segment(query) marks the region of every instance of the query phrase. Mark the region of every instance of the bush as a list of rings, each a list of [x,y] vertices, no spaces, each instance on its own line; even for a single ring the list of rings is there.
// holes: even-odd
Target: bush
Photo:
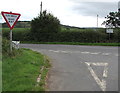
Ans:
[[[13,57],[19,54],[21,54],[21,50],[16,50],[14,47],[11,53],[10,48],[10,41],[5,38],[3,38],[2,41],[2,53],[4,56],[8,56]]]
[[[2,52],[3,54],[7,54],[8,53],[9,55],[10,51],[10,42],[5,38],[3,38],[2,41]]]
[[[30,35],[30,29],[28,28],[14,28],[12,32],[13,36],[12,39],[15,41],[27,41],[32,40],[31,36]],[[4,28],[2,29],[3,37],[4,37],[8,39],[9,41],[10,37],[10,32],[9,28]]]
[[[55,18],[51,13],[47,13],[47,11],[43,11],[38,17],[34,18],[31,22],[31,35],[34,39],[36,41],[42,41],[40,40],[45,41],[43,40],[48,41],[46,39],[48,38],[50,34],[58,33],[61,29],[59,18],[58,20],[56,16]]]
[[[14,29],[13,32],[13,40],[26,41],[31,41],[35,42],[33,41],[40,42],[74,42],[89,43],[103,43],[112,42],[110,43],[115,42],[113,43],[117,42],[115,43],[120,42],[117,40],[120,40],[120,29],[114,29],[114,33],[111,34],[110,39],[109,41],[109,34],[106,33],[106,29],[103,28],[99,29],[74,29],[70,30],[72,29],[61,29],[63,30],[56,32],[58,33],[53,32],[55,33],[44,32],[46,33],[39,33],[38,37],[33,39],[32,35],[33,37],[33,35],[30,31],[30,29],[23,28],[25,29]],[[7,37],[9,40],[9,31],[3,31],[3,37]]]

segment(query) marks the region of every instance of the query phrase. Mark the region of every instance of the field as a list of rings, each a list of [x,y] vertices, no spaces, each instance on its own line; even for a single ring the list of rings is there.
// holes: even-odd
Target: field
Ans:
[[[29,28],[13,28],[12,32],[13,30],[13,32],[18,31],[27,31],[31,29]],[[2,28],[2,31],[10,31],[10,29],[8,28]]]

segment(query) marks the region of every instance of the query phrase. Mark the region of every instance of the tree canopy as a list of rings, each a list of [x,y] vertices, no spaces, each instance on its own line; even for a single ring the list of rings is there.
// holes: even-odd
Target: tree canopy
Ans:
[[[114,28],[119,27],[120,27],[120,12],[111,12],[107,15],[108,16],[104,18],[106,18],[106,22],[105,20],[102,24],[111,28],[116,27]]]
[[[40,14],[38,17],[34,18],[31,22],[31,31],[32,35],[35,39],[39,40],[41,34],[50,34],[59,32],[61,29],[60,22],[58,18],[53,16],[51,13],[47,13],[46,9],[45,11],[44,11],[41,13]]]

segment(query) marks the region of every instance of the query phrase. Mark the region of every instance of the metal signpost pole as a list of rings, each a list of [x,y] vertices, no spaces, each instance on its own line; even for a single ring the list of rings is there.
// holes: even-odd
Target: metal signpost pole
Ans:
[[[110,41],[110,32],[109,34],[109,43]]]
[[[12,30],[10,30],[10,52],[12,52]]]

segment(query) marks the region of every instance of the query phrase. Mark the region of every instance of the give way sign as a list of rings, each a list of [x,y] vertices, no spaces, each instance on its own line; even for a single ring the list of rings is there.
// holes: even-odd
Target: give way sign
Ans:
[[[1,13],[5,20],[10,29],[14,29],[13,28],[18,20],[20,16],[21,15],[17,13],[7,12],[1,12]]]

